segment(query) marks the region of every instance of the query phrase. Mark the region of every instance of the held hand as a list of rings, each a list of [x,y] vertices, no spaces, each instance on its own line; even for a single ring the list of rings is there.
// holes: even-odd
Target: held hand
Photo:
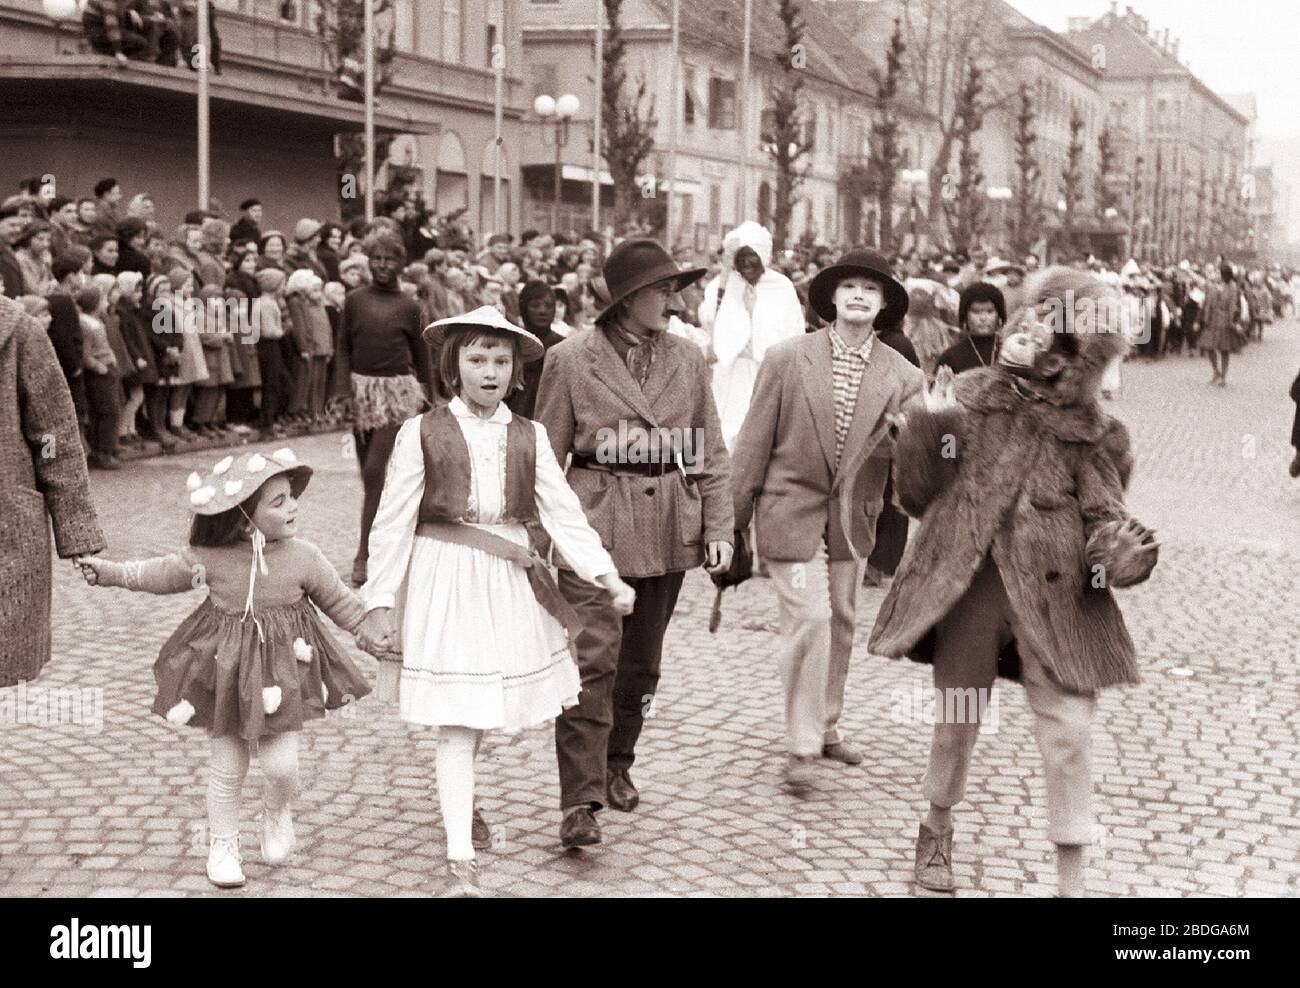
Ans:
[[[379,658],[392,649],[392,633],[389,608],[377,608],[368,612],[356,630],[355,636],[358,646],[368,653]]]
[[[945,365],[940,367],[937,371],[933,383],[927,386],[924,393],[925,407],[932,412],[942,411],[956,406],[955,389],[955,376],[951,368]]]
[[[128,66],[128,57],[123,53],[119,52],[114,55],[116,61],[119,66],[124,67]]]
[[[610,573],[599,576],[597,581],[610,595],[612,608],[623,617],[631,614],[635,604],[636,595],[634,589],[620,578],[617,573]]]
[[[730,567],[734,551],[734,547],[730,543],[723,541],[709,542],[707,547],[705,569],[709,574],[718,574],[726,572]]]
[[[103,560],[96,559],[91,555],[73,557],[72,561],[80,570],[83,577],[89,586],[98,586],[100,581],[99,568]]]

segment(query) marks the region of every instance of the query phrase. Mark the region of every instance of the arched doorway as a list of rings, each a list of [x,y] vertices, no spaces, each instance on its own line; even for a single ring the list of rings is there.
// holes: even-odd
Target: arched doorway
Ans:
[[[454,132],[445,132],[440,140],[438,153],[436,177],[436,213],[442,216],[469,207],[469,184],[463,144]]]

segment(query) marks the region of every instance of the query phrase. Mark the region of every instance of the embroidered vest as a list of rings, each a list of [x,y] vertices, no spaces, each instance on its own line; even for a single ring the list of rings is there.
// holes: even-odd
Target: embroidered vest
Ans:
[[[418,516],[420,522],[449,521],[478,521],[477,506],[471,506],[472,472],[469,447],[449,405],[441,405],[423,414],[420,431],[426,479]],[[535,499],[536,438],[532,421],[514,414],[506,429],[505,485],[503,522],[521,523],[539,520]]]

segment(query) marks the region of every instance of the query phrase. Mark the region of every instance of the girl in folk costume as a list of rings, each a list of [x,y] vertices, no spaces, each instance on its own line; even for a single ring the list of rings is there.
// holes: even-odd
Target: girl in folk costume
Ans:
[[[188,504],[194,514],[188,546],[175,554],[141,561],[113,562],[93,556],[78,559],[88,583],[166,595],[206,587],[208,596],[167,639],[153,668],[158,687],[152,710],[172,723],[205,728],[211,737],[207,801],[210,838],[207,877],[218,888],[244,885],[239,848],[240,795],[254,745],[266,778],[261,843],[263,861],[273,865],[287,861],[296,843],[291,812],[298,781],[298,732],[305,723],[371,692],[365,678],[325,629],[313,605],[320,607],[334,623],[349,631],[361,624],[365,605],[342,582],[319,548],[297,537],[298,502],[312,474],[287,447],[270,454],[252,453],[224,457],[206,477],[190,474]]]
[[[759,366],[768,348],[784,339],[802,334],[806,328],[803,309],[790,278],[770,268],[773,241],[770,233],[758,224],[749,220],[727,234],[724,240],[724,262],[722,271],[705,289],[699,312],[700,325],[712,334],[713,368],[713,393],[727,450],[731,451],[749,407]]]
[[[401,633],[400,711],[405,722],[440,728],[436,773],[453,895],[481,896],[473,850],[491,842],[487,825],[473,809],[475,756],[483,730],[515,731],[548,721],[577,703],[581,680],[566,632],[575,638],[580,628],[541,560],[530,550],[526,523],[541,523],[566,561],[583,579],[607,589],[619,614],[629,614],[635,601],[567,483],[542,425],[513,414],[502,399],[521,385],[524,364],[544,355],[541,340],[508,322],[494,307],[487,306],[434,323],[425,332],[439,356],[439,373],[453,400],[405,422],[398,434],[370,539],[370,579],[361,590],[369,611],[360,636],[363,643],[381,643],[393,630]]]

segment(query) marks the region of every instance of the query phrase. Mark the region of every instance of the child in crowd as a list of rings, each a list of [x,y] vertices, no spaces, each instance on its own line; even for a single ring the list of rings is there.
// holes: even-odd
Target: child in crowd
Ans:
[[[245,883],[239,846],[241,792],[252,751],[256,750],[265,779],[261,850],[263,861],[273,866],[287,861],[295,846],[292,806],[298,787],[298,733],[305,723],[371,692],[365,678],[324,627],[314,607],[319,607],[339,627],[351,631],[361,622],[365,605],[340,580],[321,550],[297,536],[298,502],[313,472],[286,447],[268,455],[253,452],[222,458],[204,478],[195,472],[189,476],[187,505],[193,513],[188,547],[170,555],[141,561],[115,562],[94,556],[77,559],[88,584],[161,594],[178,593],[205,586],[209,595],[167,639],[153,668],[158,687],[152,710],[172,723],[206,729],[210,737],[207,803],[209,830],[208,880],[220,888],[238,887]]]
[[[105,310],[105,300],[99,288],[90,286],[79,291],[75,298],[83,343],[83,369],[89,417],[90,466],[106,470],[118,470],[121,465],[117,458],[117,433],[121,402],[121,387],[117,363],[102,316]]]
[[[521,385],[524,364],[543,357],[543,342],[507,321],[494,307],[435,322],[425,332],[432,349],[440,354],[439,372],[452,402],[406,420],[399,430],[370,537],[369,578],[361,593],[370,611],[358,635],[377,641],[401,631],[401,716],[409,723],[440,727],[436,777],[445,830],[452,895],[480,896],[474,849],[490,844],[490,830],[474,808],[474,760],[484,730],[514,731],[547,722],[576,702],[581,684],[569,637],[581,628],[531,548],[526,523],[540,523],[581,578],[605,587],[618,614],[630,614],[635,593],[620,577],[564,477],[542,426],[511,412],[502,399]],[[390,622],[390,609],[398,606],[399,616]]]
[[[334,352],[333,333],[324,301],[322,279],[309,269],[301,268],[290,274],[285,285],[285,297],[290,319],[290,328],[297,357],[294,373],[291,413],[302,423],[315,425],[323,424],[329,360]]]

